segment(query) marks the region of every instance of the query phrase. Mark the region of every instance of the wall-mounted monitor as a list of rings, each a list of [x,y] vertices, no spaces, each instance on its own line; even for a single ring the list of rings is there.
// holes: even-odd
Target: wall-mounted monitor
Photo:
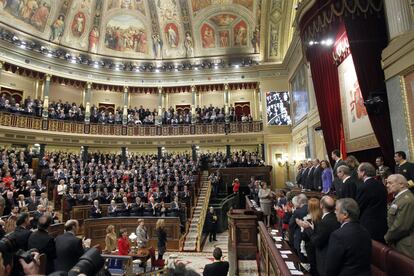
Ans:
[[[285,91],[280,92],[270,91],[266,93],[266,101],[267,121],[268,125],[291,125],[290,108],[290,97],[289,92]]]
[[[297,71],[292,79],[291,83],[292,97],[292,113],[293,123],[296,125],[302,121],[302,120],[307,114],[309,110],[308,92],[307,79],[307,69],[306,64],[302,64]]]

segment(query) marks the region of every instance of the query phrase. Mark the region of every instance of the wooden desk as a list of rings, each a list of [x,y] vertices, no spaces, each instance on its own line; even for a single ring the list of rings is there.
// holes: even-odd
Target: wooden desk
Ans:
[[[93,205],[75,205],[77,206],[73,206],[71,213],[71,218],[74,219],[78,220],[81,230],[80,228],[80,233],[83,233],[83,221],[90,218],[90,213],[92,206]],[[108,210],[109,204],[101,204],[100,206],[102,210],[102,217],[108,217]],[[181,208],[184,215],[183,221],[187,221],[187,211],[186,204],[184,203],[180,203]],[[167,203],[164,205],[168,208],[170,208],[171,203]],[[144,204],[144,209],[147,205],[148,204]],[[121,206],[121,203],[117,205]],[[148,217],[143,217],[146,218]]]
[[[121,229],[126,228],[129,233],[135,232],[138,225],[137,221],[141,218],[145,220],[145,224],[147,228],[150,239],[147,247],[152,247],[157,248],[157,238],[155,228],[156,223],[159,217],[104,217],[106,218],[92,219],[88,219],[84,220],[84,233],[86,238],[91,238],[92,242],[92,246],[99,244],[103,247],[105,245],[106,227],[109,225],[114,225],[117,235]],[[184,241],[180,231],[180,223],[178,217],[165,217],[165,226],[165,230],[167,234],[167,250],[178,251]]]
[[[278,241],[277,244],[281,244],[281,248],[279,250],[275,244],[276,240],[272,237],[268,230],[263,223],[264,222],[259,222],[259,241],[260,263],[260,275],[271,276],[277,275],[284,276],[288,276],[292,275],[292,274],[285,261],[293,262],[297,270],[299,270],[299,258],[290,247],[286,241]],[[284,254],[289,258],[283,258],[280,252],[280,251],[284,250],[290,250],[293,254]],[[280,230],[277,234],[278,237],[282,237]],[[309,273],[304,273],[304,275],[309,276]]]
[[[49,235],[50,235],[55,238],[59,235],[64,233],[64,223],[56,223],[58,224],[53,224],[49,226],[48,231]]]
[[[246,194],[245,199],[246,204],[246,209],[252,211],[256,214],[259,221],[263,221],[264,216],[262,211],[261,211],[260,207],[255,207],[251,199]]]

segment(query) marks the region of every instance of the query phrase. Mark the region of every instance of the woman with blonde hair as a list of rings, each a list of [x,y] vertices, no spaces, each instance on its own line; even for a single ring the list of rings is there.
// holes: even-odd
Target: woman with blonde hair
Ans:
[[[165,226],[165,220],[163,219],[158,219],[156,223],[156,231],[158,239],[157,245],[158,247],[158,260],[162,260],[164,254],[166,250],[167,236],[167,234],[164,228]]]
[[[311,275],[317,275],[316,262],[316,250],[314,245],[311,240],[311,237],[317,227],[318,228],[320,222],[322,218],[322,211],[320,205],[320,200],[316,198],[311,198],[308,202],[308,214],[303,219],[303,221],[299,221],[298,224],[301,228],[302,235],[301,248],[301,253],[306,256],[311,267],[310,269]]]
[[[117,238],[114,225],[108,225],[106,229],[106,234],[107,232],[105,239],[105,247],[104,252],[108,252],[109,253],[116,250],[117,244]]]

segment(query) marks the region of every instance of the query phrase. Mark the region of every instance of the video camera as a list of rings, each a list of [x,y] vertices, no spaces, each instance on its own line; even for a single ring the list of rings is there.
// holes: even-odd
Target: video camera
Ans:
[[[82,255],[79,260],[77,264],[65,275],[72,276],[76,276],[80,274],[91,275],[96,275],[104,266],[104,260],[101,255],[98,249],[94,248],[91,248]],[[18,246],[14,232],[13,232],[3,237],[0,241],[0,251],[3,256],[8,255],[12,255],[18,258],[18,259],[22,259],[28,264],[33,261],[33,257],[32,252],[38,251],[35,249],[31,249],[27,251],[18,248]],[[50,275],[62,275],[62,273],[51,273]]]

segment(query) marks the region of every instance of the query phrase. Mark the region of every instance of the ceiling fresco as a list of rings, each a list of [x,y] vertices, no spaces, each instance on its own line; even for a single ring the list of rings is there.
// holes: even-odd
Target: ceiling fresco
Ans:
[[[93,54],[117,57],[124,57],[140,59],[173,59],[234,54],[250,54],[259,53],[261,10],[263,0],[0,0],[0,22],[9,27],[15,28],[24,33],[46,41]]]

